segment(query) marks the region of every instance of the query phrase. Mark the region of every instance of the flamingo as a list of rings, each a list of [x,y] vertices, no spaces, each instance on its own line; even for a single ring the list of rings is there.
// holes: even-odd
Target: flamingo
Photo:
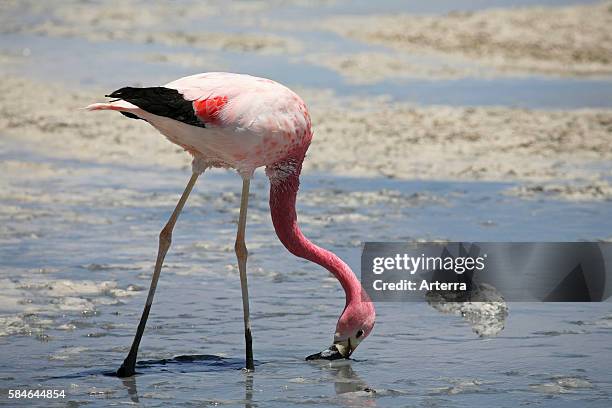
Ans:
[[[278,238],[290,253],[322,266],[337,278],[345,293],[345,307],[337,322],[332,345],[323,351],[306,357],[307,360],[349,358],[356,348],[372,331],[375,321],[375,308],[351,268],[335,254],[314,244],[303,235],[298,225],[295,207],[303,161],[312,138],[311,121],[306,105],[299,96],[288,88],[272,80],[242,74],[210,72],[180,78],[163,86],[151,87],[123,87],[106,96],[115,99],[106,103],[96,103],[85,107],[88,111],[107,110],[117,111],[130,118],[146,121],[172,142],[184,148],[192,157],[192,174],[174,210],[159,235],[158,253],[147,299],[130,351],[117,372],[118,377],[134,376],[138,350],[152,304],[163,262],[171,244],[172,233],[176,222],[199,176],[208,168],[218,167],[235,169],[242,178],[241,202],[235,246],[240,278],[244,321],[246,370],[254,370],[247,278],[247,248],[245,242],[245,234],[250,181],[256,168],[264,166],[270,182],[269,203],[273,225]]]

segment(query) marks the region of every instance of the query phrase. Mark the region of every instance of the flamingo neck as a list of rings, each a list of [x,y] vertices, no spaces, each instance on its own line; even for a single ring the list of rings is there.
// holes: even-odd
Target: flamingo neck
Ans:
[[[349,266],[335,254],[314,244],[305,237],[298,226],[296,208],[296,200],[299,187],[299,176],[301,171],[303,156],[300,159],[286,162],[281,164],[269,167],[266,171],[271,181],[270,194],[270,206],[272,220],[277,236],[286,248],[294,255],[308,260],[324,267],[338,279],[345,292],[347,305],[352,302],[360,299],[362,289],[361,284]]]

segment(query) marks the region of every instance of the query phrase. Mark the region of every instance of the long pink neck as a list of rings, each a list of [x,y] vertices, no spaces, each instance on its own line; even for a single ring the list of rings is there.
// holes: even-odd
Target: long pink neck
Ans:
[[[293,163],[293,167],[288,171],[270,169],[268,174],[271,180],[270,199],[271,216],[276,233],[281,242],[292,254],[323,266],[338,279],[345,292],[347,305],[354,300],[358,300],[361,294],[361,284],[349,266],[333,253],[314,244],[303,235],[297,223],[296,204],[297,193],[299,188],[299,176],[302,164],[301,159]]]

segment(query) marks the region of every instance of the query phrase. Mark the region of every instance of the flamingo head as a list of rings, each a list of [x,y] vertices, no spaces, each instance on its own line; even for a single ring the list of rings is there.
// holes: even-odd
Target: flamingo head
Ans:
[[[361,342],[370,334],[374,327],[376,314],[373,303],[368,299],[359,299],[348,303],[338,321],[336,327],[333,344],[327,349],[321,352],[306,357],[306,360],[316,360],[321,359],[330,360],[334,360],[343,358],[348,359]]]

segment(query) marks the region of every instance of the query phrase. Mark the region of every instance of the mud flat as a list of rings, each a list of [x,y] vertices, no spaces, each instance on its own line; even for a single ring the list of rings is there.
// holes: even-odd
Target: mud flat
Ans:
[[[454,107],[442,106],[420,107],[389,102],[383,99],[326,101],[321,97],[302,92],[314,112],[315,136],[305,168],[352,176],[373,177],[380,176],[403,179],[448,180],[518,181],[522,184],[509,193],[531,198],[544,195],[573,200],[608,200],[612,198],[609,180],[611,169],[606,163],[612,158],[612,149],[609,142],[612,136],[612,111],[588,109],[551,111],[498,107]]]
[[[84,39],[91,42],[112,41],[122,41],[139,44],[160,44],[168,46],[186,46],[215,51],[253,52],[267,55],[294,53],[301,50],[301,44],[294,39],[261,32],[219,32],[206,29],[207,25],[200,21],[223,12],[241,13],[247,4],[230,4],[225,6],[195,2],[188,6],[178,3],[155,4],[114,1],[87,4],[71,1],[47,3],[25,1],[23,2],[9,2],[4,5],[3,15],[0,19],[2,26],[0,33],[7,34],[33,34],[46,37],[55,37]],[[23,9],[27,9],[30,16],[37,16],[30,22],[24,23],[23,18],[11,19],[11,13],[18,13]],[[190,30],[178,29],[187,25]]]
[[[539,187],[527,187],[514,191],[521,196],[530,196],[540,192],[576,198],[576,189],[545,187],[546,183],[558,180],[580,184],[580,198],[609,199],[611,168],[602,164],[611,160],[612,110],[582,110],[550,111],[495,107],[470,108],[441,106],[419,107],[391,102],[383,97],[365,100],[338,97],[329,92],[305,89],[300,91],[312,111],[315,136],[305,167],[305,171],[318,171],[358,177],[387,177],[400,179],[518,181],[545,184]],[[15,138],[40,153],[50,156],[106,163],[151,164],[174,167],[188,167],[190,158],[182,150],[168,142],[142,121],[129,120],[112,113],[93,114],[78,109],[101,98],[105,91],[67,90],[58,85],[41,84],[28,79],[5,76],[0,81],[0,133]]]
[[[459,56],[478,61],[501,72],[533,72],[546,74],[592,76],[612,74],[612,2],[606,1],[593,4],[559,7],[534,7],[495,9],[473,12],[454,12],[439,16],[435,15],[419,16],[410,14],[365,16],[343,16],[329,19],[317,24],[319,28],[335,32],[343,36],[370,44],[381,45],[403,53],[413,54],[434,53]],[[334,60],[325,63],[333,64]]]
[[[471,64],[462,63],[456,59],[452,61],[447,58],[436,58],[429,60],[420,56],[416,58],[405,54],[374,51],[363,51],[365,52],[327,54],[321,53],[309,53],[299,57],[293,57],[294,61],[299,62],[303,61],[313,65],[327,68],[342,76],[350,84],[371,84],[391,80],[418,79],[430,80],[435,79],[458,79],[468,77],[484,76],[489,77],[493,75],[491,70]]]

